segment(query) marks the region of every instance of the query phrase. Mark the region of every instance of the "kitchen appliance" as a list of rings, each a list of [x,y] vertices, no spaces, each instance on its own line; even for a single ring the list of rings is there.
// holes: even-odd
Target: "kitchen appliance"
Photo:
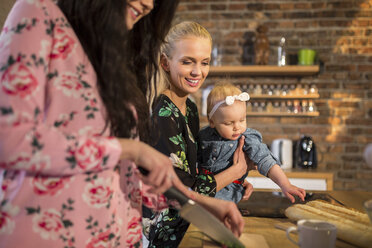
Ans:
[[[293,144],[291,140],[287,139],[276,139],[272,142],[271,146],[271,150],[274,155],[278,158],[281,163],[281,168],[284,169],[291,169],[293,166]]]

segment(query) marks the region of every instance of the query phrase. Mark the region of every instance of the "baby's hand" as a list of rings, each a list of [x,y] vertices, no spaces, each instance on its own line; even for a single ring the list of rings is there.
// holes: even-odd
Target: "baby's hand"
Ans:
[[[300,188],[297,187],[291,184],[287,187],[282,188],[282,191],[287,198],[293,203],[295,202],[295,200],[294,196],[298,196],[303,202],[305,199],[305,197],[306,193],[304,189]]]

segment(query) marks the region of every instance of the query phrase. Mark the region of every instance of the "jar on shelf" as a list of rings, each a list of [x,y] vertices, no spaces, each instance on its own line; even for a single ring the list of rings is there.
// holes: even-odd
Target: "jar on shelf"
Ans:
[[[252,112],[252,103],[248,101],[246,105],[247,109],[245,110],[248,112]]]
[[[254,94],[254,92],[255,86],[253,84],[249,84],[248,89],[248,93],[250,94]]]
[[[259,106],[257,110],[259,112],[265,112],[266,110],[266,103],[263,101],[259,103]]]
[[[270,100],[266,105],[266,112],[270,113],[274,112],[274,108]]]
[[[305,84],[303,88],[303,93],[304,95],[308,95],[309,93],[309,85],[307,84]]]
[[[264,84],[262,87],[262,91],[261,94],[264,95],[268,95],[268,85]]]
[[[252,112],[257,112],[259,107],[259,103],[257,102],[253,102],[252,105]]]
[[[262,89],[260,84],[256,85],[254,88],[254,92],[252,92],[256,95],[261,95],[262,93]]]
[[[280,106],[280,111],[278,112],[286,113],[287,111],[287,107],[285,101],[281,101]]]
[[[271,96],[274,95],[275,86],[274,85],[270,85],[268,91],[268,93],[267,94]]]
[[[315,112],[316,110],[316,108],[313,100],[309,100],[308,111],[309,112]]]
[[[274,92],[273,92],[275,96],[280,96],[281,94],[281,85],[279,84],[275,86],[277,87],[274,88]]]
[[[302,110],[302,112],[306,113],[307,111],[308,113],[308,101],[306,100],[302,100],[301,104]]]
[[[286,107],[287,111],[285,112],[289,113],[293,113],[293,105],[292,101],[288,100],[286,106],[287,104],[287,109]]]
[[[281,95],[284,96],[288,95],[289,92],[287,91],[289,91],[288,86],[289,85],[283,85],[282,89],[281,90]]]
[[[291,112],[296,113],[300,113],[301,111],[300,101],[298,100],[294,100],[293,103],[293,111]]]
[[[317,94],[318,92],[318,90],[315,84],[312,84],[310,87],[310,94]]]
[[[273,105],[273,112],[280,112],[280,105],[278,101],[275,101]]]
[[[293,84],[292,83],[289,87],[289,90],[288,95],[297,95],[296,90],[296,86]]]

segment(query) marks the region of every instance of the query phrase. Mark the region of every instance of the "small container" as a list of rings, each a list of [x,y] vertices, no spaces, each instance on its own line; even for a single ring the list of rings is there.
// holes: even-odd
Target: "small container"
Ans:
[[[252,112],[252,103],[248,101],[247,103],[246,110],[248,112]]]
[[[278,49],[278,66],[285,66],[286,64],[286,49],[285,45],[286,41],[285,37],[281,37],[278,48],[277,51]]]
[[[261,85],[260,86],[259,84],[255,86],[254,90],[254,94],[257,95],[261,95],[262,94],[262,90]]]
[[[316,108],[313,100],[309,100],[308,111],[309,112],[315,112],[316,110]]]

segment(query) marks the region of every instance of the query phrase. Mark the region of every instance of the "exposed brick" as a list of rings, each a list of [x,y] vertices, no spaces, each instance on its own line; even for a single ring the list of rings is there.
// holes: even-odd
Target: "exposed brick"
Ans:
[[[212,11],[226,10],[227,9],[227,5],[225,4],[212,4],[210,7]]]
[[[289,0],[285,1],[235,0],[182,0],[176,15],[178,22],[182,20],[196,20],[206,27],[214,37],[220,35],[224,50],[223,64],[241,65],[243,38],[244,32],[254,32],[258,24],[264,24],[270,29],[267,33],[270,45],[269,64],[276,65],[276,47],[281,36],[287,37],[287,53],[295,55],[300,48],[311,48],[317,50],[318,62],[322,64],[320,73],[312,76],[301,77],[261,76],[229,76],[232,83],[267,84],[316,84],[319,90],[320,98],[314,100],[321,116],[317,117],[264,117],[252,116],[248,118],[248,126],[256,129],[263,133],[264,142],[270,144],[273,139],[280,138],[298,139],[302,133],[313,136],[318,148],[319,168],[336,172],[334,186],[336,190],[372,190],[369,175],[372,171],[364,162],[361,156],[364,146],[372,141],[372,73],[372,2],[363,0],[345,1],[336,0],[314,1]],[[214,77],[209,75],[204,86],[213,84],[226,76]],[[206,119],[201,118],[201,125],[206,125]]]

